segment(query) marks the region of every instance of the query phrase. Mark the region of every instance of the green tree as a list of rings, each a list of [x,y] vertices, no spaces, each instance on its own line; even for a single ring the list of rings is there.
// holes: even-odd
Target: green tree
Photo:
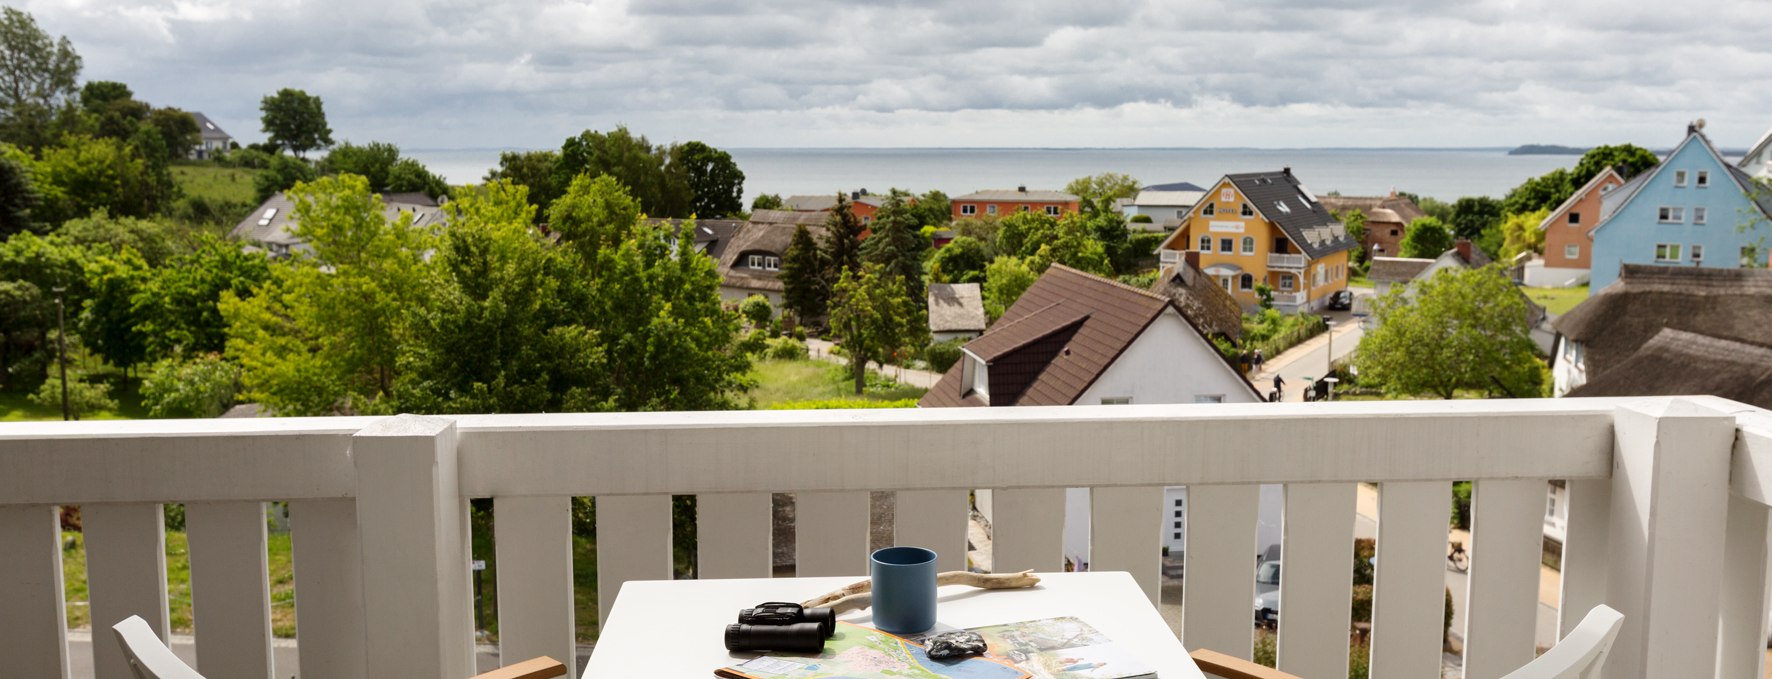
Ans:
[[[1366,218],[1364,213],[1356,209],[1349,209],[1335,215],[1344,225],[1349,236],[1359,246],[1351,252],[1351,265],[1362,272],[1367,265],[1367,260],[1370,255],[1365,246],[1366,232]]]
[[[84,120],[82,125],[91,129],[85,131],[95,136],[126,140],[133,136],[137,128],[150,114],[152,110],[146,103],[136,100],[130,88],[123,83],[110,81],[90,81],[82,87],[79,97]]]
[[[774,310],[767,298],[759,294],[753,294],[744,299],[740,305],[740,313],[753,329],[769,330],[774,316]]]
[[[1408,258],[1435,258],[1454,246],[1454,240],[1450,231],[1440,220],[1432,217],[1424,217],[1417,219],[1409,225],[1400,244],[1401,256]]]
[[[143,319],[133,300],[152,275],[147,262],[134,249],[122,248],[116,252],[96,256],[86,262],[85,275],[90,294],[85,300],[73,322],[85,343],[108,362],[124,370],[125,386],[130,371],[147,357],[147,346],[144,335],[138,328]]]
[[[1574,175],[1566,168],[1559,168],[1542,175],[1529,179],[1508,192],[1503,200],[1504,211],[1509,214],[1532,212],[1541,209],[1553,209],[1572,195],[1579,185],[1574,182]]]
[[[1112,275],[1113,268],[1093,221],[1096,216],[1076,214],[1058,218],[1035,212],[1019,212],[1000,220],[996,250],[998,254],[1023,258],[1036,273],[1042,272],[1054,262],[1099,275]],[[1115,217],[1111,223],[1119,223],[1123,232],[1125,226]]]
[[[788,247],[784,253],[778,278],[783,282],[783,306],[794,313],[797,318],[804,322],[811,322],[823,317],[826,312],[829,295],[828,262],[825,251],[821,249],[805,225],[798,225]]]
[[[949,224],[952,220],[952,209],[951,200],[944,192],[937,190],[931,190],[917,197],[912,208],[917,217],[917,224],[924,226],[939,226]]]
[[[1541,210],[1530,213],[1508,215],[1500,229],[1504,239],[1500,252],[1500,261],[1511,263],[1514,257],[1524,252],[1543,253],[1545,233],[1539,229],[1540,224],[1549,216],[1549,210]]]
[[[143,282],[131,301],[138,319],[138,330],[151,357],[187,356],[221,352],[226,348],[227,322],[218,306],[225,295],[240,299],[250,297],[271,278],[271,268],[264,255],[245,251],[236,243],[205,235],[194,251],[171,259],[166,266],[154,269],[151,277]]]
[[[564,185],[558,182],[554,174],[555,168],[559,161],[559,155],[556,151],[505,152],[501,153],[498,167],[490,171],[484,179],[488,182],[506,180],[527,188],[527,199],[530,205],[535,208],[535,219],[539,223],[552,203],[561,193]]]
[[[390,168],[386,191],[396,193],[422,193],[434,199],[444,198],[450,194],[449,186],[442,177],[431,172],[421,163],[411,158],[402,158]]]
[[[1766,268],[1768,264],[1768,240],[1772,235],[1772,220],[1758,205],[1772,204],[1772,179],[1762,178],[1754,179],[1748,186],[1747,197],[1755,204],[1740,208],[1736,229],[1738,233],[1748,237],[1748,244],[1742,247],[1739,265],[1744,268]]]
[[[400,161],[400,150],[395,144],[380,142],[371,142],[361,145],[345,141],[332,148],[318,167],[323,174],[349,173],[365,177],[372,192],[387,192],[393,167]]]
[[[847,355],[856,396],[865,390],[867,365],[871,362],[886,363],[892,358],[927,342],[928,336],[925,315],[908,295],[899,277],[875,263],[866,263],[859,272],[844,272],[834,287],[830,326],[834,336]]]
[[[905,200],[906,194],[894,190],[885,197],[874,218],[872,235],[862,244],[861,252],[864,264],[877,264],[884,274],[897,278],[905,288],[906,297],[913,300],[913,304],[920,310],[926,304],[923,265],[924,255],[930,243],[922,237],[914,214]]]
[[[1114,210],[1100,210],[1084,214],[1066,215],[1061,221],[1067,220],[1080,221],[1084,230],[1093,240],[1101,245],[1102,252],[1108,263],[1108,269],[1115,274],[1132,274],[1137,272],[1139,260],[1149,253],[1135,250],[1132,246],[1130,232],[1124,215]]]
[[[41,197],[41,205],[36,214],[39,220],[52,224],[88,215],[102,208],[112,215],[142,217],[154,213],[166,196],[162,177],[129,146],[117,140],[77,136],[65,137],[60,145],[43,148],[41,157],[31,165],[32,179]]]
[[[128,217],[113,217],[101,209],[86,217],[67,220],[53,232],[61,241],[94,253],[119,253],[124,250],[134,250],[149,268],[158,267],[190,249],[186,234],[175,226],[159,220]]]
[[[55,288],[64,288],[69,317],[75,317],[88,295],[85,276],[85,263],[91,254],[55,235],[43,236],[24,231],[0,242],[0,386],[31,385],[43,378],[53,350],[52,339],[57,320]]]
[[[268,167],[254,176],[254,183],[256,195],[255,202],[262,203],[276,193],[287,190],[302,182],[311,182],[317,177],[314,167],[305,160],[280,154],[272,157]]]
[[[149,113],[143,124],[152,128],[161,138],[169,158],[186,158],[201,140],[201,130],[193,116],[189,113],[176,108],[158,108]]]
[[[858,270],[862,262],[861,251],[864,228],[859,219],[854,216],[851,205],[845,194],[838,193],[836,204],[825,219],[826,235],[824,246],[825,257],[827,264],[826,279],[831,286],[843,273]]]
[[[130,101],[134,99],[134,94],[131,88],[125,83],[113,81],[88,81],[82,85],[79,95],[81,106],[88,112],[95,115],[103,114],[113,103],[123,101]]]
[[[646,214],[656,217],[689,217],[694,196],[687,182],[687,173],[667,173],[668,148],[654,146],[645,136],[636,136],[624,126],[618,126],[615,130],[605,133],[588,130],[566,140],[563,145],[554,172],[554,180],[558,186],[566,187],[580,175],[596,176],[607,175],[615,179],[638,201]]]
[[[1514,397],[1538,397],[1543,390],[1544,370],[1529,332],[1527,302],[1498,265],[1476,269],[1447,268],[1425,281],[1393,288],[1372,305],[1377,327],[1365,332],[1355,356],[1362,383],[1372,383],[1393,396],[1432,395],[1446,400],[1469,391]]]
[[[53,141],[49,132],[51,121],[64,102],[74,96],[82,61],[67,38],[52,39],[48,33],[41,29],[31,14],[11,7],[0,8],[0,140],[32,148],[42,148]]]
[[[294,88],[283,88],[274,94],[265,96],[261,101],[261,117],[262,129],[268,136],[270,143],[305,159],[306,151],[330,147],[333,143],[321,97]]]
[[[1134,177],[1120,173],[1109,172],[1075,179],[1066,185],[1065,192],[1078,196],[1087,211],[1104,212],[1113,211],[1115,203],[1118,199],[1135,197],[1140,189],[1140,184]]]
[[[930,259],[929,274],[931,282],[940,283],[979,283],[985,280],[985,270],[993,257],[989,247],[975,238],[968,236],[960,236],[955,238],[945,246],[935,251]]]
[[[40,231],[48,226],[33,220],[33,211],[40,203],[40,196],[33,182],[28,166],[31,161],[28,157],[21,158],[16,155],[0,156],[0,240],[23,231]]]
[[[1653,152],[1633,144],[1620,144],[1596,147],[1586,152],[1573,168],[1570,180],[1573,188],[1579,188],[1609,167],[1618,169],[1625,180],[1629,180],[1635,176],[1657,165],[1661,161]]]
[[[209,353],[186,359],[164,359],[155,363],[143,382],[141,392],[143,403],[153,418],[212,418],[220,416],[235,404],[239,389],[240,371],[238,366],[225,360],[219,354]]]
[[[782,197],[778,194],[772,194],[766,193],[758,195],[753,201],[751,208],[753,211],[760,210],[780,210],[785,204]]]
[[[118,405],[117,401],[109,396],[110,386],[102,383],[87,382],[81,375],[70,374],[67,383],[68,387],[66,391],[68,409],[73,419],[77,420],[93,413],[117,409]],[[30,401],[42,407],[60,410],[63,403],[62,378],[58,375],[54,375],[42,383],[39,389],[30,396]]]
[[[742,212],[744,208],[742,200],[745,176],[728,153],[698,141],[691,141],[670,148],[670,163],[676,171],[683,173],[691,193],[690,214],[703,218],[728,217]]]
[[[1037,281],[1039,274],[1021,258],[999,255],[986,267],[984,283],[981,292],[985,309],[993,322],[997,319],[1029,288]]]
[[[1452,205],[1452,217],[1447,223],[1456,238],[1477,241],[1484,233],[1492,231],[1499,227],[1504,215],[1501,201],[1488,196],[1458,198]]]

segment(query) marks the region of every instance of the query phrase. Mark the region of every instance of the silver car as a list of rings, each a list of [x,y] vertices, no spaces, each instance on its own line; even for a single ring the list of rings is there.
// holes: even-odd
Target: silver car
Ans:
[[[1257,626],[1272,627],[1277,626],[1279,590],[1281,567],[1281,560],[1263,561],[1258,567],[1256,575],[1256,595],[1254,601],[1254,622]]]

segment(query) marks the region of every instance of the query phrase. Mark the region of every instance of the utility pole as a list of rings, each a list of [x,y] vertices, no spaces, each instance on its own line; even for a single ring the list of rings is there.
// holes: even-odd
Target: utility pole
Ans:
[[[52,289],[56,294],[56,300],[58,312],[58,350],[60,369],[62,411],[65,421],[72,419],[69,404],[67,374],[67,361],[65,339],[65,322],[64,299],[65,287],[56,287]]]

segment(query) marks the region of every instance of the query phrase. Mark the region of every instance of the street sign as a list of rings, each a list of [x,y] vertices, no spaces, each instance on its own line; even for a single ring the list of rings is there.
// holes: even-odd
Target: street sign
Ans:
[[[486,570],[486,560],[474,560],[471,562],[473,571],[482,571]]]

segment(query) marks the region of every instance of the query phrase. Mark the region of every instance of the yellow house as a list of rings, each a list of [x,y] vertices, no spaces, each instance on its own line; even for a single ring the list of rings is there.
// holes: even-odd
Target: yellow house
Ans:
[[[1161,262],[1168,267],[1188,260],[1213,277],[1247,309],[1259,304],[1255,285],[1265,282],[1274,292],[1274,306],[1284,312],[1321,308],[1333,292],[1347,288],[1349,251],[1358,246],[1340,222],[1297,180],[1289,167],[1277,172],[1229,174],[1220,179],[1183,218],[1181,226],[1158,248]]]

